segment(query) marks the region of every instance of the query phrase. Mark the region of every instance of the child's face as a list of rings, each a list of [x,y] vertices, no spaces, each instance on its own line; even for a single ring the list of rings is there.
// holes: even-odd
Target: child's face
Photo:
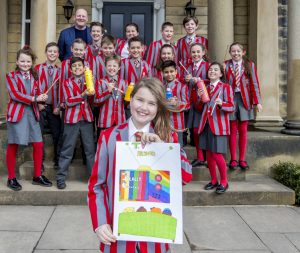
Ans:
[[[101,47],[103,54],[105,57],[112,56],[114,54],[115,50],[114,45],[112,44],[103,43],[102,47]]]
[[[235,45],[231,47],[230,52],[231,57],[233,60],[238,62],[238,61],[242,60],[242,58],[245,54],[247,52],[243,51],[243,50],[239,45]]]
[[[209,68],[208,73],[208,77],[212,83],[213,82],[214,82],[218,80],[223,76],[220,68],[219,65],[211,65]]]
[[[107,60],[106,67],[106,71],[109,77],[110,75],[111,77],[117,75],[120,69],[120,67],[118,61],[114,60],[109,60],[108,62]]]
[[[84,71],[84,64],[80,61],[76,62],[71,65],[71,71],[72,75],[76,77],[81,77],[79,76],[83,75]]]
[[[136,128],[140,129],[153,120],[156,116],[158,110],[158,106],[156,97],[152,94],[148,88],[144,87],[141,87],[132,98],[130,104],[130,108],[133,122]]]
[[[175,68],[172,66],[164,68],[163,72],[163,76],[164,78],[167,82],[171,82],[175,80],[176,78],[177,72],[176,68]]]
[[[172,40],[174,33],[174,28],[171,26],[167,26],[161,31],[162,37],[165,40],[163,41],[170,42]]]
[[[161,60],[164,62],[168,60],[174,60],[174,54],[172,49],[168,47],[167,48],[163,48],[161,51]]]
[[[141,58],[143,50],[143,44],[142,46],[141,42],[135,41],[130,43],[129,50],[128,50],[131,57],[135,59],[140,58]]]
[[[50,46],[52,47],[48,47],[46,51],[46,55],[47,61],[51,62],[49,63],[54,63],[57,59],[59,55],[59,52],[57,47],[55,46]]]
[[[188,35],[194,35],[198,27],[194,21],[195,20],[191,20],[184,25],[185,30]]]
[[[30,70],[33,64],[32,59],[32,57],[28,55],[21,53],[19,57],[16,62],[16,64],[20,70],[25,72]]]
[[[97,42],[101,40],[102,36],[103,36],[101,27],[99,26],[93,26],[91,30],[91,36],[94,42]]]
[[[77,57],[84,58],[85,52],[85,45],[81,43],[73,43],[75,44],[71,47],[71,51],[74,57]]]
[[[135,37],[139,35],[139,34],[134,26],[129,26],[127,27],[126,28],[126,38],[129,39],[133,37]]]
[[[197,45],[196,45],[192,47],[191,50],[191,54],[192,60],[193,62],[197,62],[201,60],[205,54],[205,51],[203,51],[201,46]]]

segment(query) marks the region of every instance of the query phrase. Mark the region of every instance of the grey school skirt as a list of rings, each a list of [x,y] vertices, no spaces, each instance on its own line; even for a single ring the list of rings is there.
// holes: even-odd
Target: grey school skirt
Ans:
[[[31,106],[25,106],[23,115],[20,121],[15,123],[9,122],[7,122],[7,128],[8,144],[28,145],[29,143],[38,142],[42,142],[42,138],[41,131],[39,123],[36,119],[33,110]]]
[[[204,129],[200,135],[199,140],[199,146],[201,149],[210,151],[215,153],[219,153],[226,154],[227,152],[228,140],[228,136],[223,135],[221,136],[213,134],[210,128],[208,123],[207,122],[204,128]]]
[[[254,113],[253,109],[247,110],[244,105],[242,99],[241,92],[235,92],[234,97],[234,108],[235,108],[234,112],[230,114],[230,120],[248,121],[254,119]]]

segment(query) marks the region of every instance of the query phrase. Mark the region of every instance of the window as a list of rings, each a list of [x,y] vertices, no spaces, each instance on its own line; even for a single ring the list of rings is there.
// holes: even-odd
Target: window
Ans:
[[[22,38],[21,47],[23,47],[25,45],[29,45],[30,43],[30,20],[31,4],[31,0],[22,0]]]

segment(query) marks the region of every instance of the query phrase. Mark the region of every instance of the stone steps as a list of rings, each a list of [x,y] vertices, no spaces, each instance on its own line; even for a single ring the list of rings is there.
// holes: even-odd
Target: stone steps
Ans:
[[[240,181],[230,182],[229,189],[224,195],[218,195],[213,191],[205,191],[203,188],[207,181],[194,181],[183,187],[183,203],[185,206],[228,205],[292,205],[295,201],[295,193],[290,189],[267,177],[260,175],[251,175],[244,181]],[[87,200],[87,181],[67,181],[67,188],[63,190],[58,190],[55,185],[48,188],[35,185],[32,185],[30,180],[19,180],[23,187],[23,190],[19,192],[14,192],[6,187],[6,177],[1,177],[0,184],[0,205],[8,205],[6,204],[14,205],[85,205]]]

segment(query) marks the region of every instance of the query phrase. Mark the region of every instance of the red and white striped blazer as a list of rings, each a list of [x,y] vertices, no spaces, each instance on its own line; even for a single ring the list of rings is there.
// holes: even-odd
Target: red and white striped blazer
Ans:
[[[129,83],[131,82],[136,83],[141,79],[145,77],[152,77],[152,72],[150,67],[146,61],[140,59],[141,69],[140,73],[138,73],[133,63],[131,58],[125,58],[127,59],[123,59],[122,62],[120,72],[120,78],[125,80]]]
[[[207,121],[213,134],[218,135],[229,135],[230,131],[229,114],[234,111],[233,92],[229,84],[223,83],[219,80],[211,95],[209,85],[207,90],[210,95],[210,102],[203,104],[198,97],[198,103],[195,107],[200,110],[203,109],[198,129],[198,133],[201,133],[203,130]],[[219,97],[223,102],[220,108],[217,104],[214,109],[215,100]]]
[[[177,58],[178,64],[180,60],[184,66],[188,66],[189,63],[191,63],[190,49],[190,45],[188,44],[186,40],[187,36],[184,36],[177,41]],[[208,40],[204,37],[196,35],[195,40],[193,43],[199,43],[203,44],[208,50]]]
[[[118,96],[113,95],[108,89],[109,78],[106,75],[105,79],[100,80],[97,84],[95,89],[96,91],[94,99],[94,103],[96,106],[100,106],[99,119],[98,123],[98,127],[103,128],[108,128],[117,125],[119,125],[125,122],[125,115],[123,95],[127,88],[127,82],[121,79],[118,79],[116,87],[124,92],[123,94],[118,91]]]
[[[45,93],[51,85],[53,83],[49,83],[49,79],[47,63],[43,63],[35,66],[36,72],[37,70],[39,80],[40,90],[41,93]],[[57,80],[58,80],[54,85],[50,92],[52,100],[51,103],[52,104],[54,108],[59,108],[60,103],[59,100],[59,93],[60,73],[61,72],[59,67],[55,65],[54,65],[52,81]]]
[[[105,56],[104,58],[103,54],[100,54],[93,58],[94,62],[93,63],[93,74],[96,80],[98,80],[103,79],[106,75]]]
[[[93,228],[94,230],[104,224],[109,224],[113,227],[114,197],[115,165],[116,163],[116,141],[128,141],[129,129],[128,122],[123,124],[103,131],[102,130],[98,143],[95,161],[90,179],[89,180],[88,204],[91,216]],[[132,241],[117,241],[110,246],[102,243],[100,245],[100,251],[108,253],[134,253],[136,248],[136,242]],[[168,252],[169,248],[168,244],[147,242],[140,242],[140,247],[141,253],[155,252],[164,253]],[[181,162],[182,180],[184,184],[189,182],[192,178],[191,166],[183,149],[181,149]],[[173,133],[173,138],[174,142],[178,142],[178,138],[176,133]],[[149,132],[154,132],[153,128],[151,127]]]
[[[30,74],[31,78],[30,77],[31,83],[31,90],[29,95],[26,90],[26,89],[21,72],[19,71],[12,71],[6,75],[6,85],[8,90],[9,98],[6,119],[9,122],[16,122],[20,121],[23,115],[24,111],[25,105],[32,105],[37,122],[39,119],[39,112],[38,107],[36,102],[32,102],[33,97],[40,95],[40,90],[38,80],[34,79],[32,74]]]
[[[178,112],[171,112],[170,115],[171,123],[175,130],[184,130],[185,128],[184,110],[188,110],[190,107],[190,102],[188,94],[188,87],[184,84],[175,79],[175,80],[167,84],[166,83],[166,87],[170,88],[172,92],[173,96],[178,98],[179,105],[178,109],[182,110],[184,111]]]
[[[66,80],[65,80],[63,88],[64,94],[64,98],[66,103],[65,114],[64,122],[70,124],[74,124],[80,121],[82,117],[83,115],[83,117],[86,121],[91,122],[93,121],[93,115],[90,104],[90,100],[88,96],[82,97],[81,94],[86,90],[86,86],[84,84],[83,76],[82,79],[82,85],[77,84],[74,79],[76,78],[72,77]]]
[[[95,57],[100,54],[101,50],[101,48],[97,48],[97,49],[91,44],[90,44],[86,46],[85,60],[88,61],[92,66],[92,62],[94,58]]]
[[[259,83],[256,69],[254,63],[250,61],[251,73],[251,77],[250,77],[245,73],[245,69],[244,62],[242,64],[242,68],[240,76],[240,89],[241,95],[244,105],[247,110],[253,109],[253,105],[261,104],[262,102]],[[228,60],[226,61],[225,62],[225,71],[226,79],[229,83],[234,91],[236,87],[235,71],[234,70],[233,62],[232,60]]]
[[[127,40],[120,38],[118,38],[116,42],[115,49],[116,55],[117,53],[120,57],[122,54],[122,52],[126,44]],[[143,54],[142,53],[142,58],[144,58],[144,54],[145,56],[147,50],[147,46],[146,45],[142,46],[144,47]]]

